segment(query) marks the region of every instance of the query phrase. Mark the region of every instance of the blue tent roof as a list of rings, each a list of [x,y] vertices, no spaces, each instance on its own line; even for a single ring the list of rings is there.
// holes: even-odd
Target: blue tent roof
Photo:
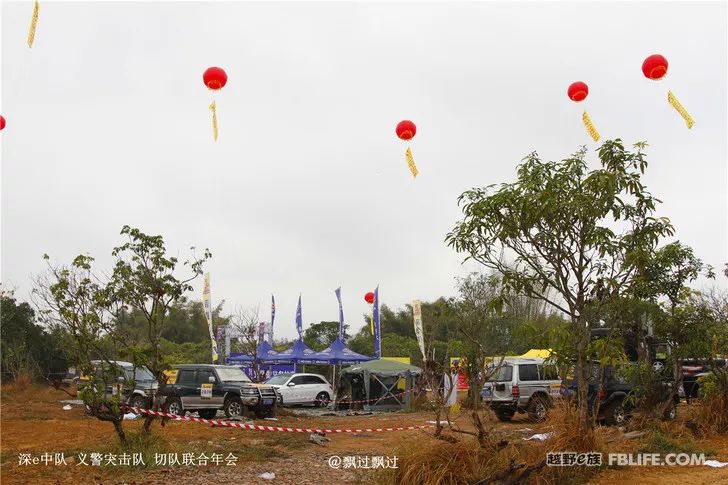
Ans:
[[[316,352],[311,349],[299,338],[293,345],[293,346],[288,349],[277,353],[275,360],[277,362],[309,363],[313,363],[309,357]]]
[[[316,363],[332,364],[351,363],[358,363],[373,360],[374,358],[357,353],[347,348],[342,340],[337,338],[329,347],[320,352],[317,352],[308,356],[307,362]]]
[[[263,341],[256,350],[256,356],[259,361],[268,362],[274,362],[279,360],[279,353],[274,350],[269,342]]]
[[[252,356],[246,354],[240,353],[231,353],[226,359],[226,363],[232,365],[238,365],[243,364],[250,363],[254,360]]]

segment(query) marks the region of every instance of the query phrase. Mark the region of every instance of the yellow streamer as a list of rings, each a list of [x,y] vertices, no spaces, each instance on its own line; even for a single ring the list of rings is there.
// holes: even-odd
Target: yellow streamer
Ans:
[[[595,142],[599,141],[600,135],[597,130],[586,111],[585,110],[582,117],[584,126],[585,126],[588,133]]]
[[[218,127],[216,113],[216,104],[214,100],[209,107],[212,113],[212,120],[213,136],[215,141],[217,141],[218,135]]]
[[[35,1],[33,14],[27,41],[29,48],[32,48],[32,43],[33,45],[37,25],[39,13],[39,4],[38,0]]]
[[[374,333],[374,325],[373,314],[373,310],[371,310],[370,313],[370,328],[371,334],[373,337]]]
[[[409,147],[408,147],[406,151],[406,158],[408,165],[409,168],[414,178],[415,177],[416,178],[419,172],[415,164],[412,153]]]
[[[670,90],[668,93],[668,101],[671,106],[679,113],[686,123],[688,129],[691,129],[695,122],[687,111],[676,98]]]

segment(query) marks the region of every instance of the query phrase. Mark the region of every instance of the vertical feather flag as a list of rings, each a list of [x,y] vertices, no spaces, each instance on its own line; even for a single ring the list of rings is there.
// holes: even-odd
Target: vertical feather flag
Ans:
[[[296,323],[297,331],[299,339],[302,339],[302,318],[301,299],[301,295],[299,295],[298,304],[296,314]]]
[[[213,331],[212,325],[213,327],[212,319],[213,319],[211,302],[210,281],[210,274],[206,273],[204,276],[203,303],[205,314],[208,321],[209,333],[211,339],[212,351],[212,363],[217,362],[219,358],[217,344]]]
[[[374,332],[375,342],[375,355],[377,359],[381,358],[381,338],[380,317],[379,304],[378,285],[374,292],[373,313]]]
[[[269,341],[272,346],[273,340],[273,327],[275,316],[275,303],[274,296],[272,293],[271,298],[272,296],[271,314],[271,318],[269,334]]]
[[[339,339],[344,340],[344,321],[343,308],[341,298],[341,288],[339,287],[334,291],[337,297],[339,308],[339,328],[338,333]]]

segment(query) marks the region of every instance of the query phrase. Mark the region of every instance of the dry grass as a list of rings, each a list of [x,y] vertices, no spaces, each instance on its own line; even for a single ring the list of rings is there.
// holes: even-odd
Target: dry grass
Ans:
[[[704,397],[699,404],[691,406],[691,416],[692,420],[697,426],[701,434],[706,437],[715,436],[728,433],[728,401],[724,395],[712,395]]]
[[[26,390],[32,382],[31,376],[25,373],[23,373],[14,379],[8,382],[3,382],[2,387],[2,394],[10,393],[10,394],[21,391]]]

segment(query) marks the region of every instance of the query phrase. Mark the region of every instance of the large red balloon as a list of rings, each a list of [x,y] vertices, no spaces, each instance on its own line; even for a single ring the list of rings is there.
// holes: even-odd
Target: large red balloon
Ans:
[[[658,80],[662,78],[666,75],[668,68],[668,61],[664,56],[657,54],[653,54],[645,59],[642,66],[643,74],[649,79],[654,80]]]
[[[415,124],[411,121],[407,120],[403,120],[397,125],[396,129],[396,133],[399,138],[406,141],[411,139],[415,136],[416,132],[416,128]]]
[[[583,82],[579,81],[571,84],[568,88],[567,93],[569,97],[572,101],[579,102],[583,101],[587,96],[589,91],[588,86]]]
[[[0,115],[0,130],[4,129],[5,125],[6,125],[6,121],[4,117]]]
[[[227,81],[227,75],[223,69],[218,67],[210,67],[204,72],[203,76],[203,80],[205,84],[209,89],[214,90],[218,90],[225,86]]]
[[[375,296],[373,292],[369,292],[365,294],[365,301],[370,304],[373,304]]]

